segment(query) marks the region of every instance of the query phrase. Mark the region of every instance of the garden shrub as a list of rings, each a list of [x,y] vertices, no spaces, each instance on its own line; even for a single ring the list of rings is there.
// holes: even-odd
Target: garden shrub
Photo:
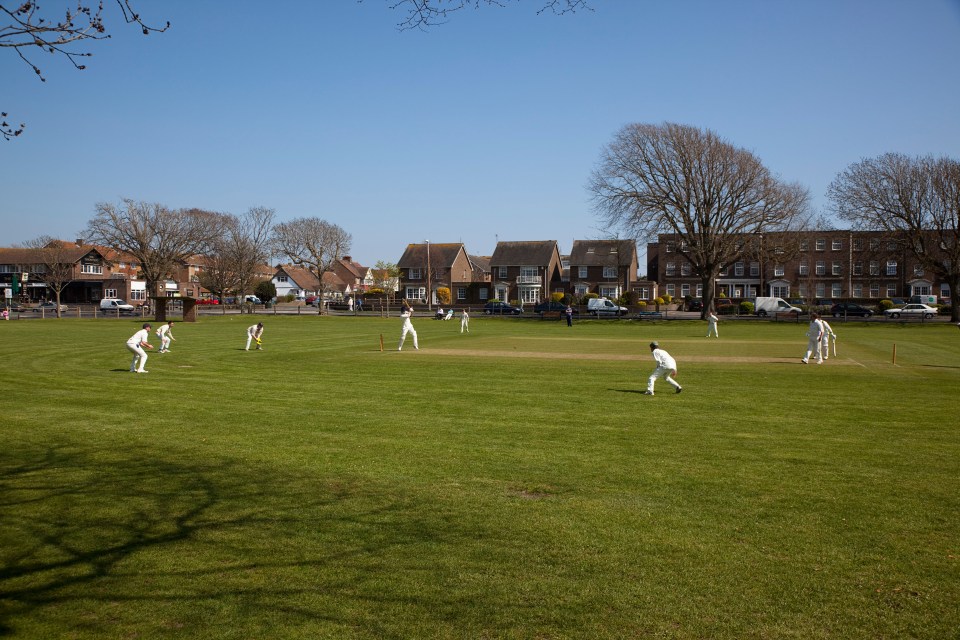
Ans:
[[[451,290],[447,287],[438,287],[436,290],[436,294],[439,302],[444,305],[449,305],[452,299]]]
[[[739,306],[740,313],[744,315],[753,315],[755,307],[753,302],[747,301],[742,301]]]

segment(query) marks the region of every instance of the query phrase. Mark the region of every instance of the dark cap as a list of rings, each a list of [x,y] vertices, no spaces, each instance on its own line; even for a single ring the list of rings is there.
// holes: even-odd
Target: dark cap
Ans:
[[[146,329],[151,328],[151,324],[149,323],[145,323],[142,325],[142,329]]]
[[[655,341],[650,343],[650,348],[658,348],[659,346],[658,342]]]

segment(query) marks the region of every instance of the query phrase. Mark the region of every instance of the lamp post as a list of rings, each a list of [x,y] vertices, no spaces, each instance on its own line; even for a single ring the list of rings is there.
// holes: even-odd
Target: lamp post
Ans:
[[[428,310],[432,311],[431,279],[430,250],[430,244],[428,239],[424,241],[426,242],[427,261],[427,292],[426,292],[428,304]]]

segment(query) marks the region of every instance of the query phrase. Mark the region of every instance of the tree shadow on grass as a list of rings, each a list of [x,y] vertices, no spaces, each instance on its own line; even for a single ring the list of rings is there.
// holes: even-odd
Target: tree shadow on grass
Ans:
[[[432,510],[402,495],[356,481],[281,476],[236,460],[209,461],[157,451],[117,451],[79,445],[60,445],[43,448],[16,446],[0,454],[0,637],[19,633],[79,637],[155,636],[178,629],[187,635],[229,637],[268,637],[289,626],[346,630],[360,623],[372,636],[391,637],[370,609],[430,610],[436,603],[400,583],[385,585],[379,570],[409,556],[423,558],[456,541],[476,539],[481,533],[463,530],[453,518],[427,516]],[[426,558],[421,569],[426,570],[440,558]],[[232,633],[216,634],[217,624]]]

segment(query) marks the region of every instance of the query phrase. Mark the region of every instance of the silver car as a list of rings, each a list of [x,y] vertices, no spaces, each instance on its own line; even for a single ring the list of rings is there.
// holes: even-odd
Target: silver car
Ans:
[[[902,316],[909,317],[920,317],[929,319],[935,317],[938,313],[937,309],[924,304],[917,303],[905,304],[900,308],[894,308],[883,311],[886,317],[895,319]]]

